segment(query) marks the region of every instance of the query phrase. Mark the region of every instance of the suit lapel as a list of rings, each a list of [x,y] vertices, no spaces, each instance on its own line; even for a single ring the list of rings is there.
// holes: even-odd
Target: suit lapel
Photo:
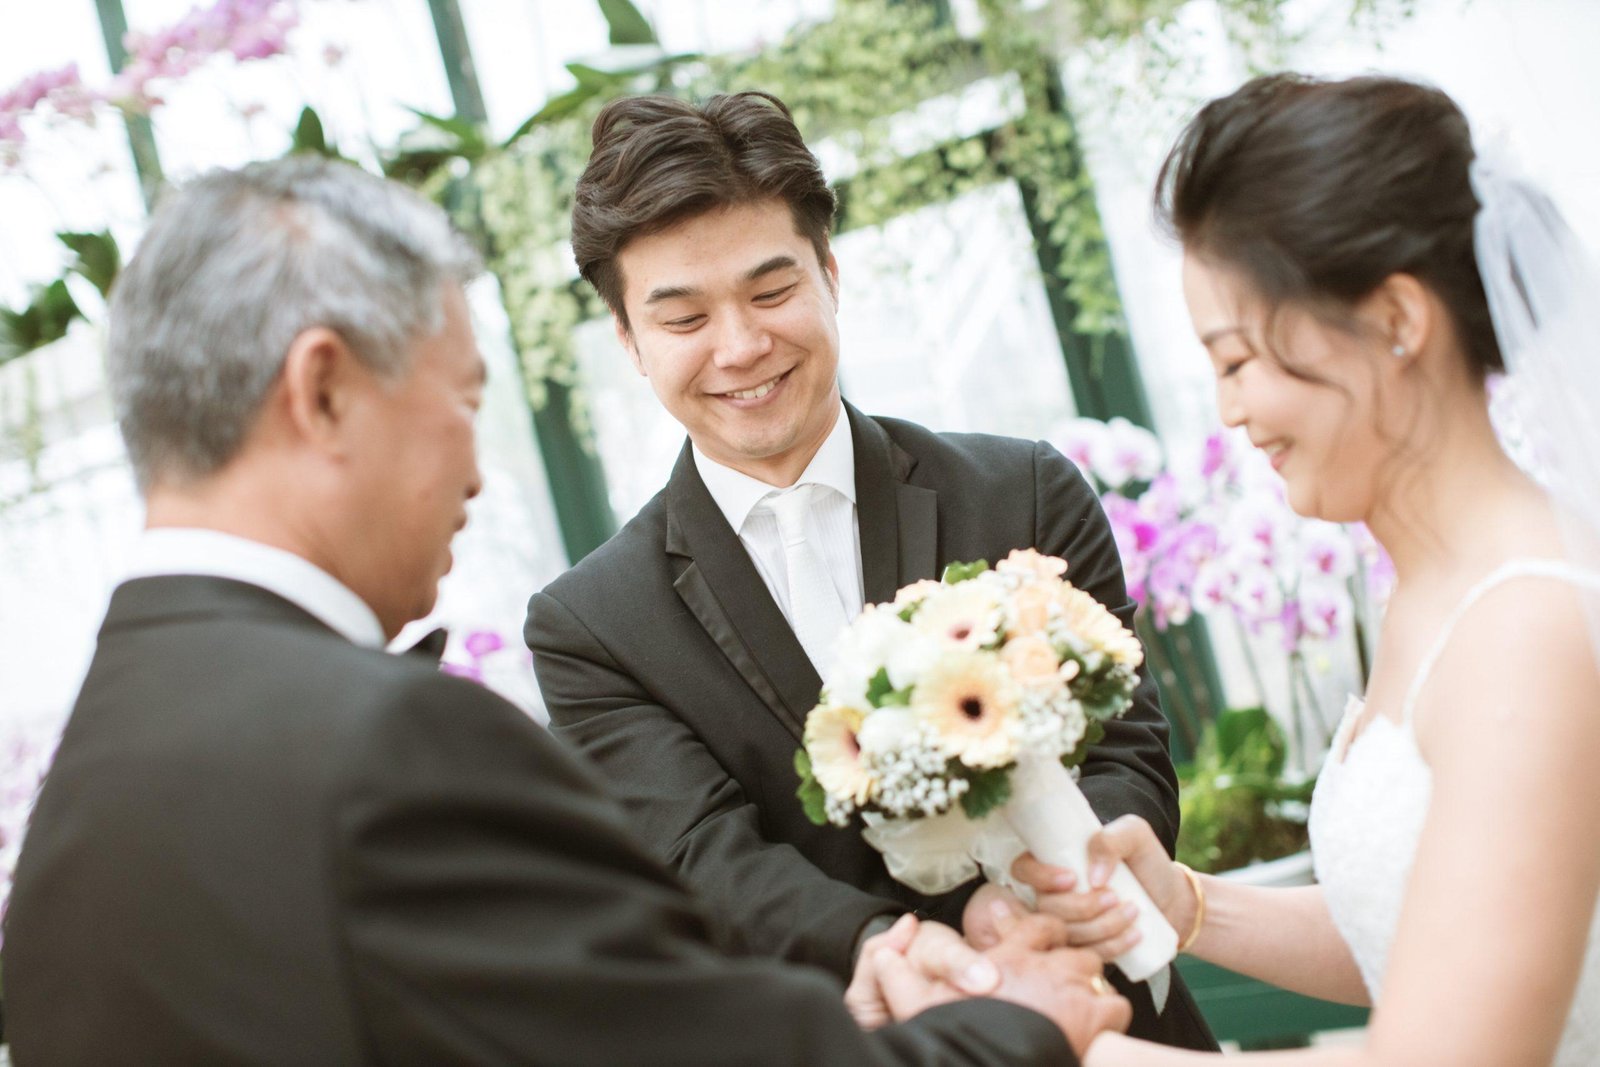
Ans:
[[[757,696],[797,740],[802,737],[805,715],[815,706],[822,682],[743,547],[700,478],[687,443],[668,483],[669,505],[665,550],[684,562],[673,585],[679,596]]]
[[[867,604],[891,600],[899,587],[922,578],[937,578],[937,491],[910,484],[909,479],[917,461],[895,443],[877,422],[846,404],[854,444],[857,490],[857,511],[861,545],[864,591]]]

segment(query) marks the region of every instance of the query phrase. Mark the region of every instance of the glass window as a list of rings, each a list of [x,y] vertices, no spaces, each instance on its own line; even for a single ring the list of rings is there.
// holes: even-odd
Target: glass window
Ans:
[[[841,270],[841,378],[846,397],[866,412],[908,419],[937,430],[986,432],[1029,438],[1043,438],[1053,423],[1075,411],[1062,353],[1017,186],[1009,181],[975,190],[947,203],[931,205],[894,218],[883,225],[844,233],[833,243]]]

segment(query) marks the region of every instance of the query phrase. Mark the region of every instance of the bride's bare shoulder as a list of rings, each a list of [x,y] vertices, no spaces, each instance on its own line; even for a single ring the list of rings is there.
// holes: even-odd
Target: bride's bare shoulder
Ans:
[[[1515,575],[1489,589],[1459,620],[1430,675],[1426,698],[1417,705],[1419,733],[1435,734],[1423,724],[1424,717],[1437,722],[1439,709],[1446,709],[1452,733],[1505,730],[1542,730],[1554,742],[1600,747],[1600,665],[1585,603],[1600,603],[1600,591],[1574,578],[1570,566],[1558,565]]]

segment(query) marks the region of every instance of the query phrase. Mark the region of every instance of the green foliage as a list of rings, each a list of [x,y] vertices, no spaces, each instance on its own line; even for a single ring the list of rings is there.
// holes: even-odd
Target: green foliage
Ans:
[[[949,586],[973,579],[991,568],[985,559],[964,563],[952,563],[946,566],[940,580]]]
[[[856,155],[859,169],[839,187],[839,231],[868,226],[998,181],[1016,180],[1033,216],[1041,254],[1072,311],[1072,328],[1095,345],[1126,330],[1106,241],[1054,58],[1069,41],[1126,40],[1171,22],[1181,4],[1176,0],[1057,0],[1047,12],[1023,11],[1019,0],[980,0],[987,28],[978,40],[963,40],[939,3],[841,0],[828,21],[801,26],[752,56],[654,56],[632,68],[607,70],[579,63],[568,65],[577,85],[530,117],[499,150],[478,158],[470,179],[479,191],[458,223],[481,238],[489,268],[500,280],[532,403],[542,406],[547,384],[575,387],[571,329],[604,310],[586,283],[573,282],[561,245],[568,234],[572,189],[589,153],[588,129],[601,105],[620,95],[643,91],[676,93],[699,99],[718,92],[760,89],[783,99],[808,141],[830,138]],[[1022,113],[994,130],[940,144],[903,159],[889,144],[892,118],[990,75],[1010,77],[1021,88]],[[599,0],[615,45],[641,47],[657,43],[648,23],[627,0]],[[1220,0],[1231,24],[1272,24],[1285,0]],[[581,393],[574,392],[580,430],[583,416]]]
[[[1284,778],[1287,747],[1281,731],[1263,708],[1226,710],[1208,725],[1201,738],[1193,764],[1180,769],[1180,827],[1177,858],[1198,870],[1217,872],[1287,855],[1307,847],[1307,837],[1303,813],[1315,783]]]
[[[585,321],[606,313],[603,304],[588,283],[572,279],[569,245],[573,192],[591,149],[589,129],[601,106],[620,95],[663,88],[677,67],[700,57],[677,53],[611,72],[576,63],[567,66],[579,84],[572,90],[549,101],[499,146],[462,142],[473,151],[456,153],[473,165],[466,178],[437,184],[433,194],[450,209],[457,226],[476,240],[488,269],[499,283],[531,406],[543,409],[551,384],[571,389],[574,430],[587,437],[587,410],[576,381],[573,331]]]
[[[331,150],[326,138],[323,125],[317,112],[308,106],[302,108],[291,142],[290,154],[311,154],[336,157],[337,153]]]
[[[60,232],[55,236],[74,253],[75,258],[67,269],[85,278],[105,297],[109,297],[111,286],[121,268],[120,249],[108,230],[96,233]]]
[[[22,365],[20,375],[8,375],[6,380],[0,380],[0,411],[20,411],[21,418],[0,427],[0,462],[21,459],[28,473],[28,487],[9,497],[0,497],[0,514],[17,501],[44,487],[41,464],[45,443],[43,420],[39,407],[38,365],[36,361]]]
[[[976,41],[961,38],[941,3],[841,0],[829,21],[797,27],[780,42],[751,55],[707,59],[689,54],[662,56],[655,32],[631,0],[596,0],[615,46],[648,56],[619,70],[569,63],[576,87],[551,99],[498,146],[474,122],[416,111],[420,123],[381,155],[384,174],[414,185],[447,206],[459,226],[475,237],[501,286],[532,404],[541,407],[549,384],[575,387],[571,330],[604,310],[586,283],[573,281],[565,250],[574,184],[590,152],[588,128],[603,103],[630,92],[676,92],[699,98],[714,92],[756,88],[784,99],[809,140],[830,137],[856,154],[860,169],[840,187],[839,230],[871,225],[998,181],[1017,181],[1037,225],[1042,261],[1051,263],[1073,312],[1073,329],[1093,341],[1126,332],[1111,263],[1054,58],[1067,45],[1151,38],[1175,19],[1181,0],[1056,0],[1043,11],[1023,11],[1020,0],[979,0],[986,29]],[[986,76],[1007,76],[1021,86],[1022,112],[999,128],[938,145],[904,159],[891,149],[888,133],[893,117]],[[0,310],[0,362],[55,338],[72,316],[70,296],[49,286],[23,311]],[[1218,0],[1229,27],[1273,31],[1286,0]],[[306,108],[294,132],[293,151],[338,156],[315,110]],[[1393,9],[1407,16],[1415,0],[1350,0],[1353,14]],[[82,254],[84,275],[99,287],[108,275],[105,264]],[[574,393],[576,422],[583,428],[582,394]]]
[[[1008,801],[1012,791],[1009,769],[1005,768],[977,771],[962,768],[965,777],[970,784],[968,790],[961,795],[960,802],[965,814],[971,819],[981,819]]]
[[[796,751],[794,762],[795,769],[801,781],[796,793],[801,802],[804,813],[810,821],[819,826],[827,823],[825,791],[815,778],[809,757],[802,747]]]
[[[67,287],[64,276],[45,285],[36,287],[28,304],[19,311],[0,307],[0,365],[63,338],[73,320],[82,317],[82,313]]]
[[[1122,714],[1130,702],[1130,695],[1136,684],[1136,679],[1128,669],[1119,665],[1109,670],[1101,670],[1105,661],[1101,653],[1090,653],[1087,659],[1078,660],[1085,665],[1077,678],[1071,683],[1072,694],[1083,706],[1086,714],[1091,721],[1097,723],[1108,721]]]
[[[603,306],[589,285],[572,281],[568,250],[572,193],[586,158],[588,141],[585,123],[562,122],[538,127],[476,168],[469,179],[480,195],[474,215],[457,220],[467,232],[477,234],[487,265],[499,282],[532,405],[542,408],[548,383],[575,385],[574,331],[581,323],[604,312]],[[599,102],[591,100],[584,108],[597,110]]]
[[[1021,116],[998,133],[996,151],[1008,172],[1030,196],[1033,210],[1055,255],[1057,278],[1075,311],[1073,330],[1091,338],[1126,332],[1118,291],[1094,195],[1077,142],[1076,129],[1059,90],[1060,74],[1048,47],[1019,11],[1015,0],[982,0],[980,7],[986,19],[984,46],[986,61],[992,69],[1016,71],[1022,86],[1026,106]],[[1104,3],[1076,3],[1081,23],[1086,21],[1100,33],[1111,32],[1088,17],[1097,13],[1101,19],[1112,5]]]
[[[1102,721],[1090,720],[1086,728],[1084,743],[1080,745],[1076,752],[1062,757],[1062,765],[1070,770],[1083,764],[1091,747],[1100,743],[1105,739],[1106,730]]]
[[[887,668],[880,668],[869,682],[866,693],[867,700],[873,708],[910,706],[911,688],[895,689],[890,679]]]
[[[476,162],[484,156],[490,147],[480,125],[463,118],[437,115],[414,108],[407,107],[424,125],[443,134],[452,153],[470,162]]]
[[[66,336],[74,320],[85,317],[66,280],[72,273],[82,276],[103,296],[107,296],[122,264],[119,248],[109,231],[98,233],[58,232],[56,236],[74,256],[57,278],[32,290],[28,303],[20,309],[0,307],[0,366],[55,342]],[[45,444],[43,419],[38,408],[35,366],[25,366],[22,418],[16,424],[0,428],[0,455],[16,455],[23,459],[29,472],[30,492],[43,486],[40,463]],[[0,511],[14,501],[0,500]]]
[[[549,100],[514,132],[501,147],[508,148],[537,127],[549,125],[577,117],[592,119],[592,113],[609,100],[628,93],[643,78],[656,82],[658,89],[667,82],[673,69],[680,65],[702,59],[698,53],[679,53],[650,59],[643,63],[607,71],[579,63],[565,64],[577,83],[574,89]]]
[[[598,0],[598,4],[609,26],[609,42],[614,45],[656,44],[658,39],[649,24],[630,0]]]
[[[381,155],[380,164],[385,176],[416,187],[442,201],[460,197],[459,183],[452,180],[451,169],[458,161],[469,166],[482,162],[490,150],[485,130],[474,122],[458,117],[436,115],[415,108],[407,107],[419,120],[418,125],[405,132],[393,149]]]

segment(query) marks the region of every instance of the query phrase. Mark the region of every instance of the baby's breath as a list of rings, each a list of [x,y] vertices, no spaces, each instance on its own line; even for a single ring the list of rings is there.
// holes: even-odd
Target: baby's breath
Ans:
[[[910,742],[895,749],[869,758],[869,766],[878,782],[876,806],[887,814],[898,817],[938,815],[948,811],[968,788],[966,779],[948,776],[949,758],[930,729],[922,727]]]

